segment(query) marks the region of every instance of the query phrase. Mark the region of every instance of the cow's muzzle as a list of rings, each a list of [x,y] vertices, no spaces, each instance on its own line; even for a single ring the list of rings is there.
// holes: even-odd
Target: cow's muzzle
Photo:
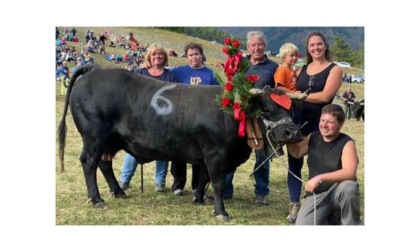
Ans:
[[[264,118],[263,117],[263,122],[266,128],[267,133],[267,137],[271,138],[271,140],[277,143],[281,143],[298,142],[303,140],[304,136],[300,130],[299,126],[293,123],[292,119],[288,117],[277,121],[270,121]]]

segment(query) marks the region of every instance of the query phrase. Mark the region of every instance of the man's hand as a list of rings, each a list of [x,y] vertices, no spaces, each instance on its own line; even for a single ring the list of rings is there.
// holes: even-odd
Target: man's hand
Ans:
[[[316,188],[322,183],[322,181],[320,177],[321,176],[315,176],[315,177],[306,182],[305,186],[305,190],[308,192],[313,193]]]

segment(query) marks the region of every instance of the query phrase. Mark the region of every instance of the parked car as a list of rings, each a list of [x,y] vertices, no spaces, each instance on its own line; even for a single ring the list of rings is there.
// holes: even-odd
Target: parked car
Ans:
[[[350,68],[351,66],[351,64],[346,62],[333,62],[336,64],[340,67],[345,68]]]
[[[362,75],[354,75],[356,76],[352,76],[352,83],[364,83],[364,76]]]

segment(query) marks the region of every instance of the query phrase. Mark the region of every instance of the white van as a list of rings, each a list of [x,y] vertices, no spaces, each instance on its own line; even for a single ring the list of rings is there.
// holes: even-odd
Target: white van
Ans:
[[[339,67],[346,68],[350,68],[351,67],[350,63],[344,62],[335,62],[335,61],[333,62],[339,66]]]

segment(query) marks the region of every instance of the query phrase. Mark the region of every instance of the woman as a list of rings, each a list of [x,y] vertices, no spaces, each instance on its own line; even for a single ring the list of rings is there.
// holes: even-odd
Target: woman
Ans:
[[[141,75],[145,75],[159,80],[170,82],[178,82],[174,74],[164,67],[168,65],[168,55],[164,48],[160,44],[156,44],[156,43],[151,45],[149,50],[146,55],[145,60],[146,60],[144,68],[136,69],[134,72]],[[124,191],[127,189],[132,178],[136,170],[138,164],[134,157],[126,153],[123,164],[121,178],[121,187]],[[157,192],[165,192],[165,187],[166,178],[168,167],[168,161],[160,161],[156,160],[155,183],[155,188]]]
[[[297,70],[298,79],[297,80],[297,89],[302,92],[310,89],[310,94],[305,98],[300,122],[294,122],[302,125],[306,123],[301,131],[306,135],[319,130],[318,126],[321,114],[322,107],[328,104],[331,104],[342,83],[342,71],[340,67],[333,63],[330,51],[324,35],[318,32],[313,32],[308,36],[307,43],[307,64]],[[297,213],[299,209],[300,196],[301,192],[302,182],[293,176],[293,174],[301,179],[301,171],[303,164],[303,158],[295,158],[288,155],[289,170],[294,174],[288,172],[288,186],[290,202],[291,202],[287,220],[292,223],[296,222]]]

